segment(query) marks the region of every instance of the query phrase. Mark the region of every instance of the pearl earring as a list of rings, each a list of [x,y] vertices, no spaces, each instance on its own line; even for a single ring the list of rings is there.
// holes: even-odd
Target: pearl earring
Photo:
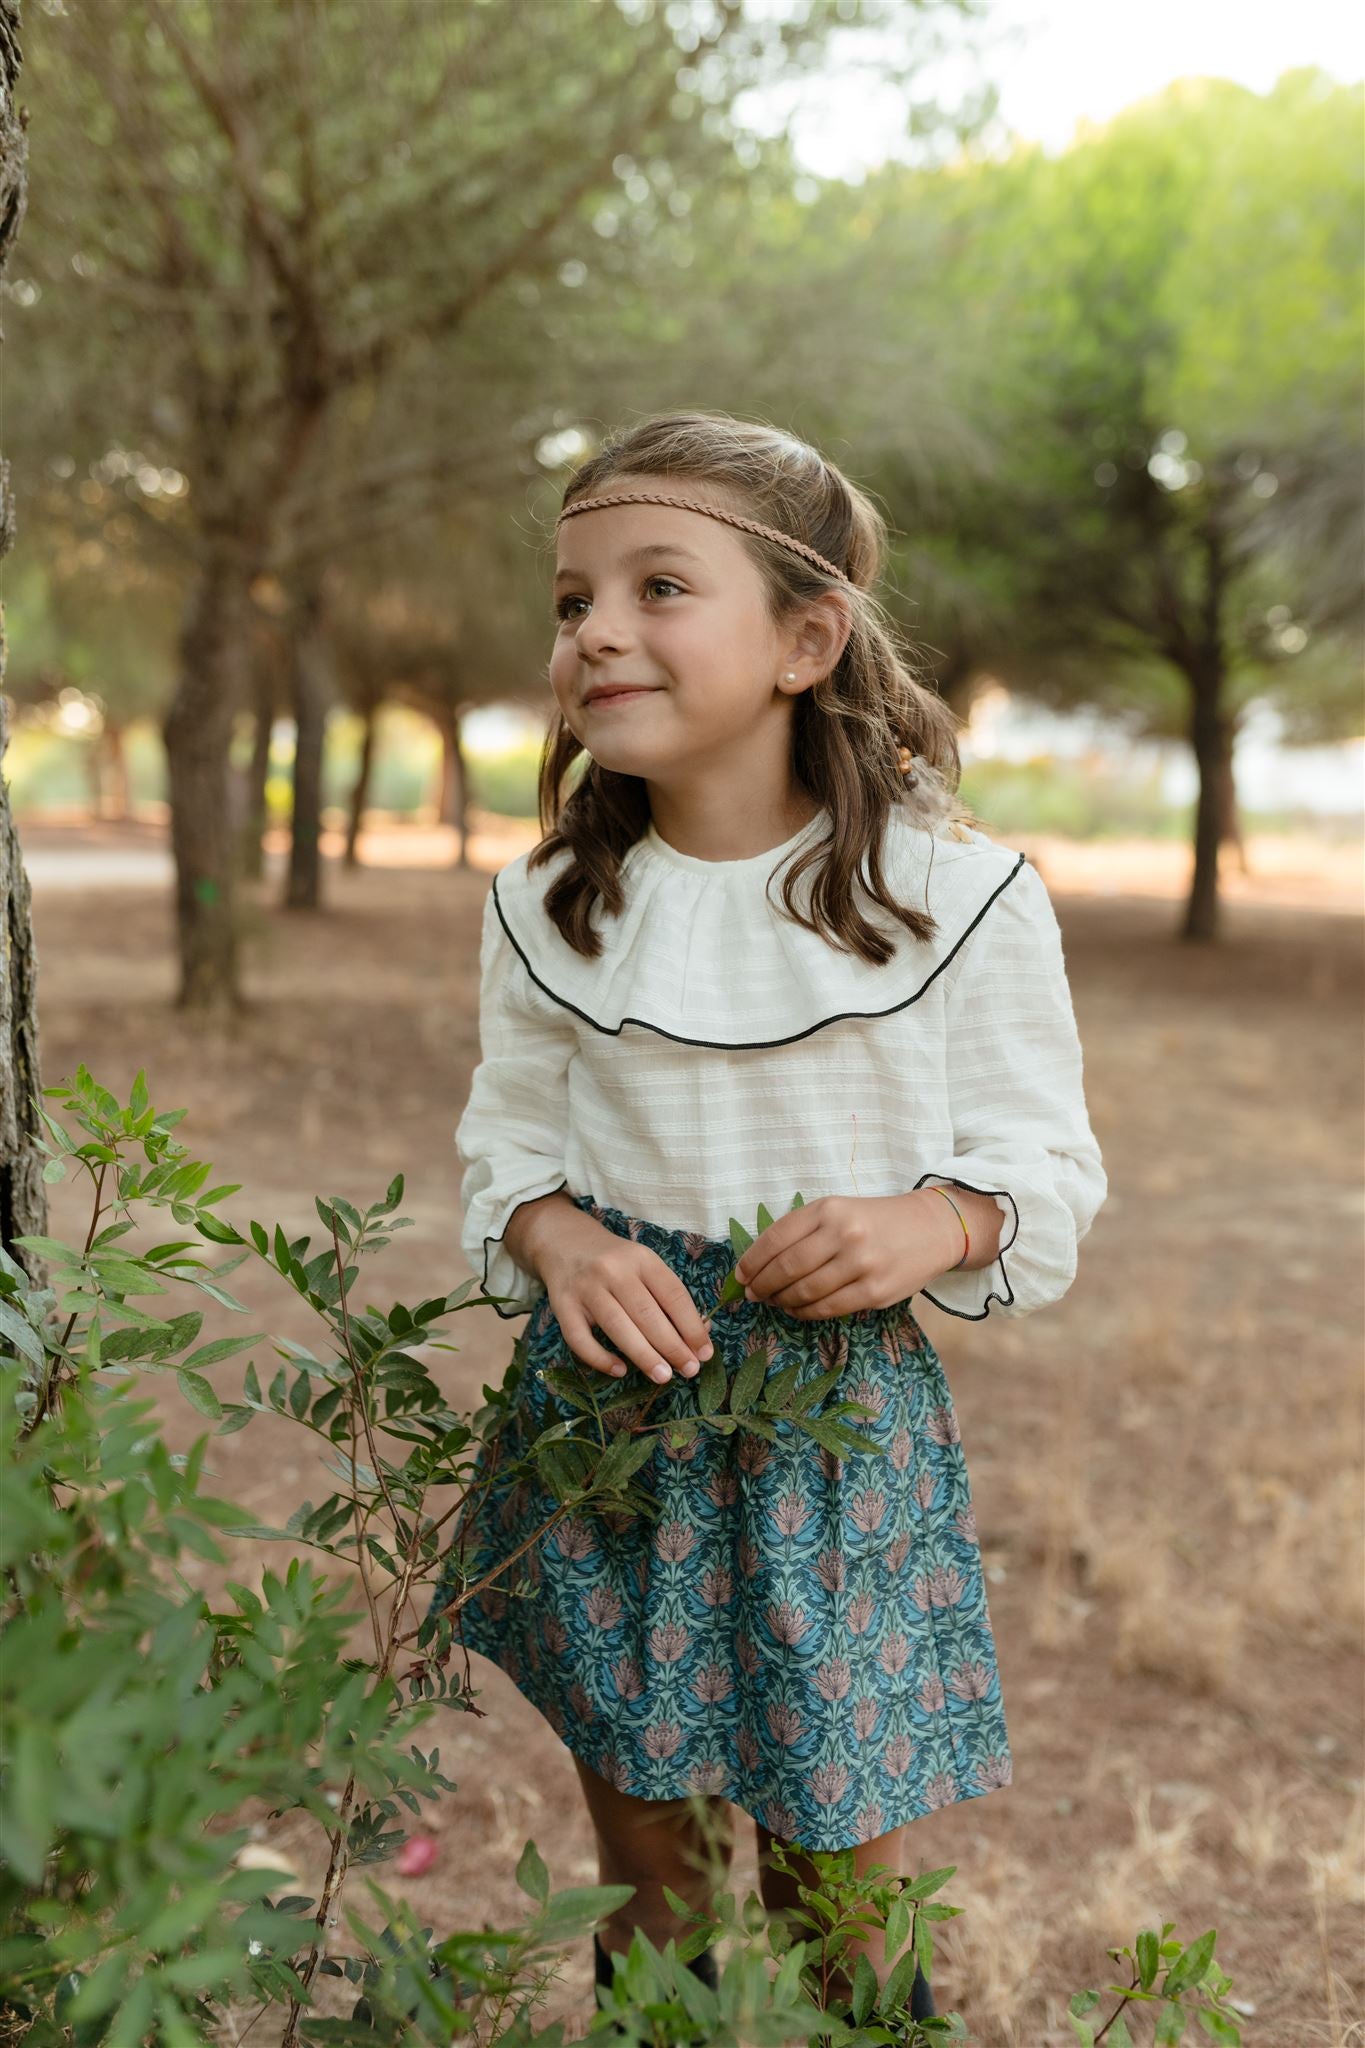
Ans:
[[[790,683],[794,683],[797,679],[796,673],[792,671],[785,672],[784,680]]]

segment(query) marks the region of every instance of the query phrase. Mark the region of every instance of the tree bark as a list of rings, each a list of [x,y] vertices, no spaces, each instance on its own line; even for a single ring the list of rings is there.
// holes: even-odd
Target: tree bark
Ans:
[[[5,696],[0,693],[0,1244],[36,1285],[44,1284],[48,1270],[39,1255],[16,1244],[19,1236],[48,1234],[48,1216],[36,1100],[42,1089],[37,1006],[37,951],[33,928],[31,890],[12,813],[3,762],[9,739]],[[15,89],[22,63],[17,0],[0,0],[0,280],[4,274],[27,207],[27,121],[16,110]],[[0,455],[0,561],[12,550],[15,534],[15,509],[7,461]],[[4,680],[8,647],[0,608],[0,687]]]
[[[207,562],[190,597],[180,639],[181,677],[163,728],[168,767],[181,977],[177,1008],[238,1013],[246,1007],[238,983],[238,927],[234,891],[236,848],[230,793],[229,746],[242,679],[244,637],[249,599],[242,571],[231,555],[221,553]]]
[[[460,721],[454,709],[442,711],[440,719],[442,743],[441,790],[439,822],[454,826],[458,835],[458,853],[453,865],[466,871],[470,866],[468,851],[468,809],[469,787],[467,765],[463,750]]]
[[[344,864],[349,870],[358,867],[358,840],[368,802],[376,751],[377,721],[380,706],[376,700],[367,700],[363,707],[363,725],[360,755],[356,779],[351,796]]]
[[[253,663],[251,685],[254,702],[254,729],[252,754],[247,771],[239,857],[239,872],[245,880],[259,881],[264,873],[264,836],[268,820],[266,790],[269,771],[270,744],[275,712],[274,678],[268,661],[259,658]]]
[[[101,740],[104,774],[105,815],[115,822],[126,822],[130,815],[131,806],[125,730],[123,726],[106,724]]]
[[[284,906],[291,909],[320,908],[320,848],[323,758],[327,720],[333,694],[320,583],[312,573],[299,591],[294,610],[291,655],[296,742],[293,768],[291,840]]]

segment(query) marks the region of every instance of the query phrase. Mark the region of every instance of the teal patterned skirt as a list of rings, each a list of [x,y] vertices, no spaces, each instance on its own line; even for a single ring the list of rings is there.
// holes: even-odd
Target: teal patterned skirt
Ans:
[[[710,1335],[729,1378],[756,1348],[769,1354],[769,1375],[798,1364],[797,1386],[837,1366],[843,1369],[834,1394],[874,1411],[846,1424],[883,1448],[838,1455],[787,1421],[775,1439],[705,1429],[675,1450],[664,1432],[634,1480],[658,1503],[658,1513],[590,1510],[564,1518],[496,1581],[466,1603],[454,1620],[457,1640],[494,1661],[549,1723],[568,1748],[614,1787],[653,1801],[695,1793],[723,1796],[778,1837],[806,1851],[857,1846],[934,1810],[1009,1786],[1012,1766],[970,1488],[953,1401],[938,1356],[908,1303],[804,1321],[764,1303],[743,1300],[713,1310]],[[626,1380],[614,1380],[573,1359],[545,1295],[535,1304],[514,1354],[523,1362],[511,1413],[479,1457],[431,1604],[434,1613],[453,1597],[452,1558],[462,1556],[463,1585],[483,1576],[549,1518],[559,1503],[536,1483],[498,1477],[556,1421],[576,1414],[539,1376],[553,1366],[580,1370],[598,1398],[618,1398],[634,1374],[646,1395],[650,1422],[698,1413],[697,1382],[676,1375],[656,1391],[632,1363]],[[656,1252],[709,1313],[738,1254],[728,1242],[634,1218],[576,1195],[575,1206]]]

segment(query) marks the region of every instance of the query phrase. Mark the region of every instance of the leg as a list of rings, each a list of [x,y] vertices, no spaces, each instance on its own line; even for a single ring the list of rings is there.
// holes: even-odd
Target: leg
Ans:
[[[782,1914],[801,1905],[797,1890],[799,1883],[818,1890],[818,1875],[810,1857],[799,1854],[784,1840],[782,1844],[795,1868],[793,1874],[773,1868],[770,1860],[773,1843],[782,1840],[757,1821],[760,1894],[769,1914]],[[874,1865],[883,1864],[898,1872],[905,1868],[905,1839],[910,1823],[853,1848],[854,1868],[860,1877]],[[880,1984],[884,1984],[899,1958],[896,1954],[882,1959],[882,1935],[878,1931],[869,1936],[849,1935],[844,1951],[850,1972],[859,1955],[866,1953]],[[837,1965],[831,1972],[827,1987],[828,1995],[845,1999],[852,1993],[850,1975]],[[793,1932],[807,1938],[814,1938],[810,1930],[799,1926]]]
[[[653,1802],[616,1789],[574,1755],[574,1762],[596,1832],[600,1883],[634,1885],[634,1896],[602,1924],[601,1939],[607,1952],[628,1950],[636,1926],[659,1948],[685,1931],[663,1895],[665,1884],[698,1910],[708,1909],[713,1891],[720,1889],[733,1855],[733,1813],[728,1801],[707,1794]]]

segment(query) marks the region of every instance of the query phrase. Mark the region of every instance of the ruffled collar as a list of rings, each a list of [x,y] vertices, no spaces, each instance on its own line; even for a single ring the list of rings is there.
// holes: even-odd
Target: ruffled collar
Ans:
[[[1026,859],[965,826],[926,829],[907,808],[890,813],[883,851],[883,871],[901,903],[930,911],[940,927],[935,938],[921,944],[865,894],[862,913],[897,945],[893,958],[880,967],[792,922],[782,905],[782,872],[795,854],[828,835],[831,814],[824,809],[782,845],[746,859],[714,862],[684,854],[664,840],[652,824],[621,860],[626,904],[619,917],[593,913],[603,943],[600,958],[588,960],[567,943],[543,908],[546,890],[573,858],[568,848],[531,874],[523,853],[498,872],[492,886],[498,917],[533,980],[544,993],[602,1033],[618,1035],[628,1023],[683,1043],[722,1049],[757,1049],[785,1044],[845,1018],[886,1016],[923,996]],[[808,910],[810,874],[799,882],[795,900]]]

